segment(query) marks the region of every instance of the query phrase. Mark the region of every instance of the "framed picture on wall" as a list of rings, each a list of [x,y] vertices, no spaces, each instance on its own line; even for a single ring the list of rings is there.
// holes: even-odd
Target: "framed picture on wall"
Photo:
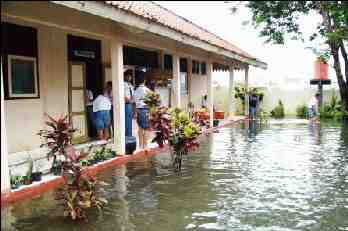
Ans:
[[[7,80],[8,88],[8,98],[38,98],[39,96],[38,84],[37,67],[37,57],[30,57],[14,55],[8,55],[8,82]]]

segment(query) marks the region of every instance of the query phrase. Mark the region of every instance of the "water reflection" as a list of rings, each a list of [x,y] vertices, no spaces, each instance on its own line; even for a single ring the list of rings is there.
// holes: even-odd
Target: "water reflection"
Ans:
[[[101,214],[91,211],[89,215],[92,219],[86,224],[76,224],[63,219],[61,215],[61,210],[57,208],[51,194],[2,210],[2,221],[8,218],[5,229],[2,222],[2,230],[35,230],[40,229],[60,231],[67,230],[105,230],[122,231],[149,230],[153,231],[202,230],[238,230],[253,231],[258,230],[293,231],[298,230],[319,231],[348,230],[348,158],[347,125],[322,123],[318,126],[276,123],[266,127],[252,120],[240,126],[223,129],[219,132],[203,138],[200,150],[185,157],[181,174],[177,175],[172,171],[169,153],[162,154],[150,159],[132,162],[128,166],[102,174],[100,178],[111,185],[102,188],[101,193],[107,197],[109,203]],[[7,210],[11,211],[5,218],[3,215]]]
[[[314,143],[319,145],[321,140],[321,125],[319,122],[318,124],[314,123],[309,123],[309,129],[311,137],[313,137],[313,139]]]

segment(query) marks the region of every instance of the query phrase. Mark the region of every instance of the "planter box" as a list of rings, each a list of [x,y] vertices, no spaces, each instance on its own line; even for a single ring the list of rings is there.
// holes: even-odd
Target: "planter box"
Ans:
[[[214,119],[224,119],[224,112],[222,111],[218,111],[214,112]]]
[[[203,120],[208,120],[209,118],[209,113],[207,112],[201,112],[198,114],[200,119]]]

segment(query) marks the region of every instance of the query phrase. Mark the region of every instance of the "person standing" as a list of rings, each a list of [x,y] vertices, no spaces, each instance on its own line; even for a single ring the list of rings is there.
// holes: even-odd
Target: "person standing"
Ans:
[[[147,145],[147,131],[150,127],[149,122],[149,110],[147,106],[144,102],[144,98],[151,90],[146,87],[144,83],[145,81],[145,73],[141,71],[140,71],[136,73],[136,78],[139,82],[139,87],[135,90],[134,94],[134,98],[136,106],[137,120],[138,126],[139,144],[141,148],[145,148]]]
[[[92,131],[93,127],[93,120],[94,122],[93,113],[93,94],[91,90],[87,89],[86,92],[86,102],[87,120],[87,125],[88,129],[89,137],[93,137],[94,136],[94,132]]]
[[[315,95],[310,101],[308,105],[308,109],[309,117],[311,122],[319,123],[320,122],[319,111],[319,105],[320,95],[321,94],[317,93]]]
[[[104,92],[104,94],[100,94],[93,102],[94,123],[97,131],[98,137],[101,140],[106,140],[110,138],[109,132],[111,121],[111,112],[110,114],[111,106],[111,102],[108,96],[110,89],[106,85]]]
[[[132,71],[130,70],[128,70],[124,72],[124,85],[125,105],[125,136],[132,136],[132,127],[133,109],[133,105],[134,101],[133,97],[134,93],[134,89],[131,83],[132,83]]]
[[[106,84],[106,88],[104,90],[104,96],[106,96],[109,100],[111,103],[110,115],[111,123],[112,130],[114,131],[113,109],[113,102],[112,85],[112,81],[107,81]]]
[[[254,120],[255,119],[256,119],[258,103],[258,97],[255,91],[253,91],[249,99],[249,114],[250,118]]]
[[[207,109],[208,109],[208,104],[207,95],[204,95],[202,100],[201,107]]]

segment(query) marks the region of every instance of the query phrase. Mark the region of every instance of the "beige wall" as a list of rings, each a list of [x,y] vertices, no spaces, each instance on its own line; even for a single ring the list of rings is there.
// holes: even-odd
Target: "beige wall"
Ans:
[[[8,141],[8,147],[9,153],[24,151],[28,151],[39,147],[41,142],[37,132],[44,127],[45,113],[55,117],[61,115],[66,115],[68,112],[68,69],[67,46],[67,38],[68,32],[62,30],[33,23],[28,23],[24,21],[16,19],[8,19],[7,17],[6,21],[22,25],[34,27],[38,30],[38,50],[39,58],[38,63],[39,67],[40,99],[5,100],[5,107]],[[103,62],[110,60],[110,52],[107,52],[110,44],[104,40],[102,46]],[[110,80],[110,75],[105,79]]]
[[[192,82],[191,87],[192,85],[191,91],[192,97],[192,101],[194,105],[195,110],[201,108],[201,102],[203,95],[207,94],[207,75],[192,75]]]

